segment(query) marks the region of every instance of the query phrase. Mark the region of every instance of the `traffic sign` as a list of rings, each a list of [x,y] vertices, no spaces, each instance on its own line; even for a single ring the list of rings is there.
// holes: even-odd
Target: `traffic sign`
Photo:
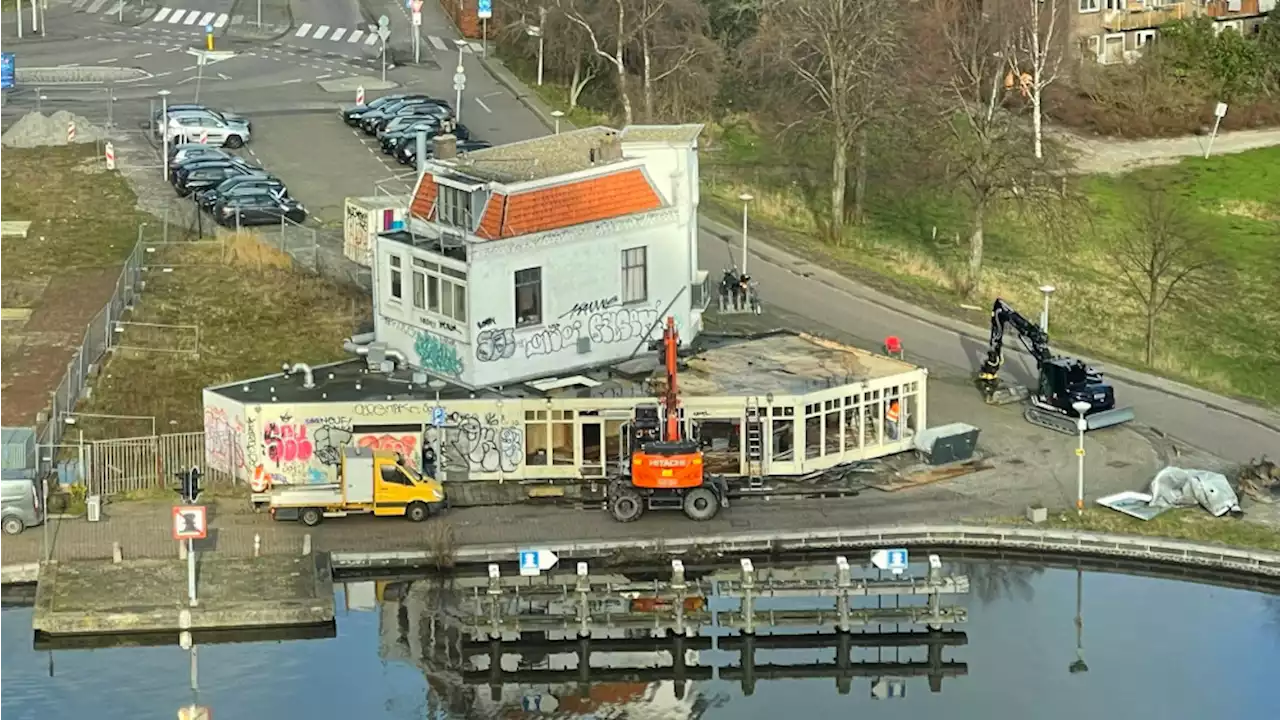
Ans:
[[[15,53],[5,52],[0,54],[0,89],[10,89],[14,87],[15,75]]]
[[[362,84],[357,87],[356,94],[356,99],[355,101],[357,105],[365,105],[365,90]]]
[[[431,424],[435,427],[443,427],[446,423],[446,410],[442,407],[433,407],[431,410]]]
[[[422,8],[423,2],[422,0],[411,0],[411,10],[415,13],[420,13]]]
[[[390,30],[385,26],[380,26],[376,32],[379,38],[385,43],[388,39],[390,35]]]
[[[873,680],[871,688],[871,698],[878,699],[903,698],[906,694],[906,685],[905,680],[898,678],[877,678]]]
[[[412,24],[415,26],[422,26],[422,16],[420,11],[415,10],[412,14]]]
[[[547,694],[522,695],[521,702],[522,710],[527,713],[554,713],[558,708],[558,700],[553,695]]]
[[[909,567],[909,555],[907,549],[901,548],[899,549],[883,549],[874,551],[871,556],[872,565],[881,570],[888,570],[898,575]]]
[[[215,27],[211,24],[207,24],[205,27],[205,32],[209,35],[213,34],[214,28]]]
[[[492,17],[492,0],[477,0],[477,17],[480,19],[487,19]]]
[[[173,521],[172,526],[174,540],[192,540],[203,539],[207,537],[207,521],[206,506],[174,506],[172,517]]]
[[[1227,113],[1228,106],[1227,103],[1219,102],[1216,106],[1214,114],[1216,118],[1224,118]]]
[[[558,556],[549,550],[527,549],[521,549],[519,553],[520,565],[520,575],[525,576],[537,576],[544,570],[550,569],[558,563]]]
[[[385,28],[389,26],[389,18],[386,14],[379,16],[378,23],[378,27]]]
[[[453,89],[456,91],[461,91],[465,89],[466,83],[466,74],[460,70],[453,75]]]

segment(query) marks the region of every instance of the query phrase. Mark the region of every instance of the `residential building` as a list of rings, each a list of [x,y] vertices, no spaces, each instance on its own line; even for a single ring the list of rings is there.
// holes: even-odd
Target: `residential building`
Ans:
[[[1275,9],[1277,0],[1069,0],[1073,5],[1067,9],[1072,17],[1072,35],[1080,40],[1086,56],[1106,65],[1136,60],[1145,46],[1157,39],[1160,25],[1201,15],[1213,17],[1219,30],[1233,30],[1247,36],[1256,32],[1268,13]]]
[[[406,231],[382,234],[377,238],[373,266],[376,341],[425,372],[465,387],[484,388],[561,375],[621,361],[648,350],[648,341],[660,338],[665,317],[674,317],[684,342],[695,339],[707,301],[706,273],[698,271],[697,242],[698,179],[697,140],[701,125],[587,128],[458,155],[452,136],[436,137],[432,160],[426,162],[412,197]]]

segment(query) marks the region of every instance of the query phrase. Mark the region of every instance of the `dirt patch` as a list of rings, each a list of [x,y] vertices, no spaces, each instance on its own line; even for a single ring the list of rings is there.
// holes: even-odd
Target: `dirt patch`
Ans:
[[[33,332],[61,332],[74,330],[82,334],[87,324],[104,306],[111,296],[122,271],[117,267],[80,269],[56,276],[48,283],[37,306],[28,320],[25,330]]]

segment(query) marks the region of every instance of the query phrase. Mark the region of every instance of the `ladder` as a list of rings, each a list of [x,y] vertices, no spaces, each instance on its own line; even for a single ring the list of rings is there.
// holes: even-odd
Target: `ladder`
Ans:
[[[764,485],[763,472],[763,421],[757,397],[747,398],[745,432],[747,471],[750,488],[759,488]]]

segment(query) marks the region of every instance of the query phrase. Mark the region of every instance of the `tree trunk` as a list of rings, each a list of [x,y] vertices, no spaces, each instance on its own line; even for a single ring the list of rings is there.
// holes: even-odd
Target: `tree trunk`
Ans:
[[[967,295],[975,292],[980,288],[983,259],[983,254],[985,234],[985,209],[986,201],[983,199],[976,202],[973,208],[972,229],[970,240],[970,251],[968,273],[968,286],[965,290]]]
[[[642,55],[644,107],[646,121],[653,121],[654,114],[651,45],[649,32],[646,30],[641,32]]]
[[[627,90],[626,68],[624,58],[624,39],[626,35],[625,14],[625,3],[621,0],[617,0],[618,11],[616,33],[615,53],[613,59],[617,75],[617,87],[624,112],[624,125],[630,125],[633,121],[633,108]]]
[[[840,137],[835,144],[832,163],[831,216],[831,235],[834,242],[839,244],[843,241],[842,232],[844,224],[845,198],[847,183],[847,169],[848,141]]]
[[[576,109],[578,99],[581,92],[585,86],[585,82],[581,82],[583,54],[579,52],[575,60],[573,75],[571,81],[569,97],[569,106],[571,110]]]
[[[860,224],[864,218],[867,169],[868,143],[867,130],[864,128],[859,131],[857,142],[857,164],[855,169],[853,218],[855,222]]]
[[[1039,87],[1035,87],[1032,91],[1031,96],[1033,111],[1034,156],[1040,160],[1043,156],[1042,133],[1043,129],[1042,106],[1042,92]]]
[[[1150,367],[1154,365],[1155,334],[1156,326],[1156,313],[1152,308],[1148,308],[1146,322],[1145,345],[1145,362]]]

